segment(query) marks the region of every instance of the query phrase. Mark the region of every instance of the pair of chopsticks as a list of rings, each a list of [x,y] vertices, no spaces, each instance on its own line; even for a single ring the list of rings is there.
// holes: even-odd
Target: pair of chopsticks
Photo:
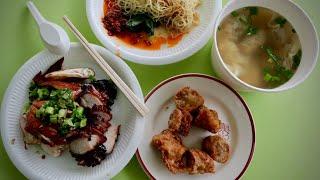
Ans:
[[[145,116],[148,112],[149,111],[145,104],[139,100],[139,99],[132,91],[122,80],[116,73],[101,56],[89,43],[85,38],[77,29],[69,19],[67,16],[64,16],[63,19],[67,24],[70,29],[73,33],[79,40],[81,44],[82,44],[92,57],[100,66],[107,74],[116,85],[123,93],[139,112],[142,116]]]

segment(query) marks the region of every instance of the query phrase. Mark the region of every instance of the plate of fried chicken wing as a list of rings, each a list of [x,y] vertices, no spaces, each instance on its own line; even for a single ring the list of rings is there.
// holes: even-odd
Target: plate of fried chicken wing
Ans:
[[[252,116],[248,107],[244,101],[238,93],[223,82],[213,77],[201,74],[193,74],[184,74],[172,77],[162,82],[153,89],[145,98],[146,105],[150,108],[150,112],[147,116],[144,132],[144,137],[139,146],[136,154],[138,158],[139,162],[150,179],[169,179],[173,178],[178,179],[239,179],[247,168],[253,155],[255,143],[255,130]]]

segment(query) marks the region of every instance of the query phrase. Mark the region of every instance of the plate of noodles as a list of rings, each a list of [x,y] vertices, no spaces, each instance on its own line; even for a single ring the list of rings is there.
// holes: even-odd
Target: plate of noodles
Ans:
[[[139,64],[158,65],[168,64],[180,61],[192,55],[203,47],[208,41],[212,35],[214,23],[217,15],[222,6],[221,0],[97,0],[95,1],[87,0],[86,4],[86,8],[88,20],[93,31],[96,36],[104,46],[120,57]]]

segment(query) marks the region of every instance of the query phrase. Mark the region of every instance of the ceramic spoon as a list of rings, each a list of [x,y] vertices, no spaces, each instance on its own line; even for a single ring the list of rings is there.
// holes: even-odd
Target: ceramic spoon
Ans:
[[[41,15],[39,11],[36,7],[33,2],[29,1],[28,0],[27,5],[38,26],[41,38],[46,48],[52,53],[59,55],[65,55],[68,51],[70,47],[70,42],[69,38],[67,34],[62,27],[58,26],[58,25],[48,21]]]

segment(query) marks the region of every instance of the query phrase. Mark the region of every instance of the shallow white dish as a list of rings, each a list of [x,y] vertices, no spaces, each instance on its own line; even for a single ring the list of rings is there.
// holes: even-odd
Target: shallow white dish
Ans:
[[[319,51],[319,42],[317,32],[314,25],[306,12],[297,5],[297,4],[290,0],[271,1],[261,0],[234,0],[227,3],[221,11],[216,20],[214,28],[213,37],[214,40],[211,53],[211,57],[212,66],[222,79],[234,88],[241,91],[271,92],[278,92],[288,90],[295,87],[301,83],[310,75],[314,68],[317,62]],[[247,6],[255,6],[267,8],[278,13],[288,20],[291,23],[299,37],[301,43],[302,51],[302,56],[300,64],[297,70],[292,78],[287,82],[275,88],[270,89],[260,88],[251,85],[241,80],[231,72],[223,61],[218,49],[217,44],[217,32],[220,24],[227,15],[236,10]]]
[[[142,136],[144,125],[144,121],[135,109],[118,89],[118,95],[112,108],[113,119],[112,120],[113,124],[121,124],[120,134],[114,150],[101,164],[93,168],[84,167],[78,166],[76,161],[71,156],[69,152],[65,151],[61,157],[54,158],[47,155],[45,159],[41,158],[43,152],[35,146],[29,146],[25,151],[23,139],[19,124],[19,120],[21,117],[23,107],[28,98],[28,88],[32,79],[40,70],[44,71],[61,57],[52,54],[45,50],[39,53],[26,62],[18,71],[12,80],[5,94],[1,108],[1,136],[6,150],[10,158],[17,168],[29,179],[110,179],[125,167],[134,154]],[[127,84],[139,98],[143,98],[142,92],[139,83],[130,68],[119,58],[100,46],[92,45]],[[97,79],[103,79],[108,78],[103,71],[91,58],[84,48],[78,44],[72,43],[69,53],[65,57],[63,67],[69,68],[82,67],[88,67],[95,70]]]
[[[190,56],[202,48],[208,41],[212,37],[213,27],[217,14],[221,10],[222,6],[222,0],[202,0],[198,10],[200,14],[200,24],[193,29],[190,33],[184,35],[183,39],[175,46],[171,48],[163,48],[159,50],[153,50],[151,51],[138,49],[127,45],[122,42],[115,37],[109,36],[102,23],[103,11],[103,6],[104,0],[87,0],[86,5],[87,17],[91,28],[97,38],[103,45],[114,53],[125,59],[137,63],[151,65],[160,65],[173,63],[184,59]]]
[[[145,98],[146,104],[150,109],[150,113],[146,117],[146,123],[143,138],[136,154],[143,169],[150,179],[209,179],[239,179],[247,168],[253,155],[255,144],[255,131],[253,119],[249,109],[239,94],[229,86],[220,80],[207,75],[197,74],[183,74],[168,79],[162,82],[153,89]],[[216,169],[216,173],[212,174],[197,175],[179,174],[174,175],[165,167],[161,159],[160,154],[151,144],[151,140],[154,135],[159,133],[163,130],[168,128],[168,122],[169,116],[175,107],[172,97],[184,86],[188,86],[198,91],[205,98],[205,105],[216,110],[223,123],[221,130],[218,133],[230,143],[231,149],[231,159],[225,164],[220,164],[215,162]],[[199,148],[203,138],[211,134],[211,133],[205,130],[194,127],[192,127],[189,135],[182,140],[187,147],[194,147]]]

